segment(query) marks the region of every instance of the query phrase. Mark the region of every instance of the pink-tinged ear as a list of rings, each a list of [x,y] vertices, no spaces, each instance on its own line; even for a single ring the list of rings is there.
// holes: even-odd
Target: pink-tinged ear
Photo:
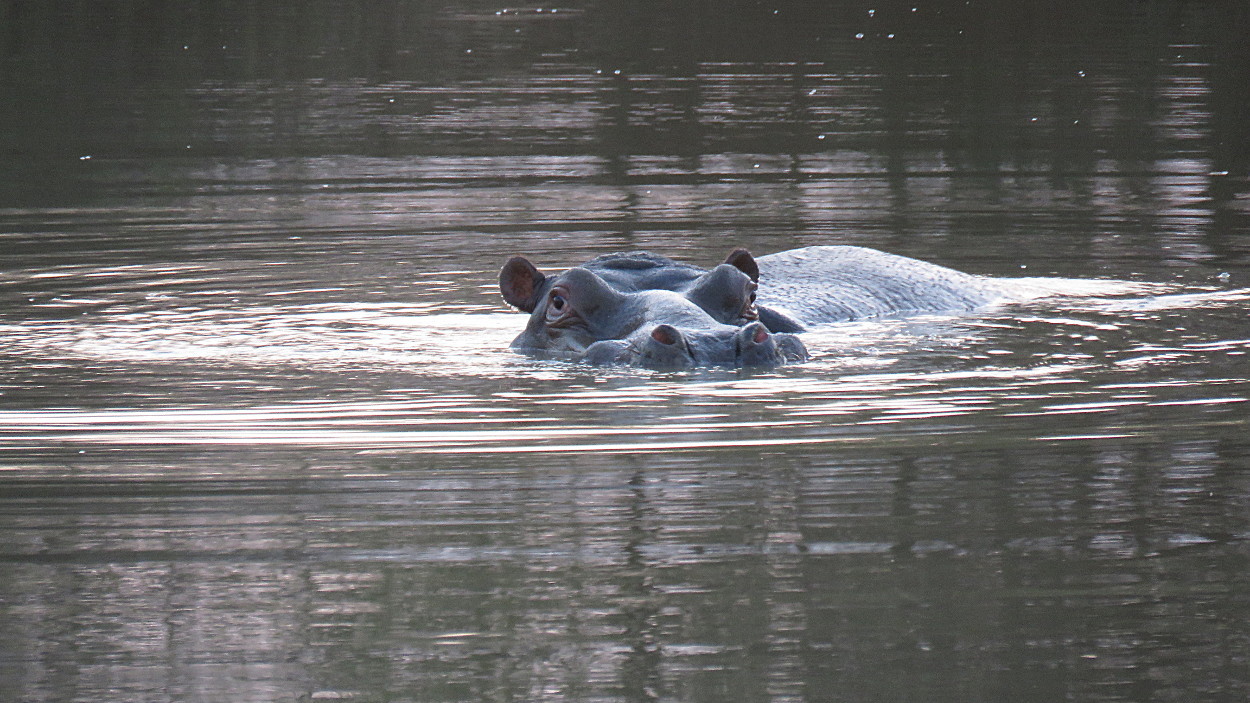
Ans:
[[[514,256],[507,260],[500,273],[500,288],[506,302],[524,312],[532,313],[539,301],[539,296],[545,277],[529,260],[521,256]]]
[[[736,248],[729,254],[724,263],[731,265],[743,272],[753,281],[758,282],[760,276],[758,265],[748,250],[744,248]]]

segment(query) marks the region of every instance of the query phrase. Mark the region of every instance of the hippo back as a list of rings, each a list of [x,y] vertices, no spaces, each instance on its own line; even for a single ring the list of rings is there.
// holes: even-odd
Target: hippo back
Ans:
[[[808,325],[886,316],[932,312],[969,311],[1008,297],[1006,289],[992,279],[967,274],[930,263],[856,246],[812,246],[759,257],[757,261],[760,269],[759,302]]]

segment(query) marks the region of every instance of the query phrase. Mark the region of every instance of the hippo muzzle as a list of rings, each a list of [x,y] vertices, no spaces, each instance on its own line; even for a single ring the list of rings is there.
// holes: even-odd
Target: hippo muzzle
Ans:
[[[664,370],[674,370],[708,366],[770,368],[809,359],[805,345],[793,334],[771,334],[762,323],[755,322],[740,328],[726,326],[716,330],[683,330],[668,324],[657,325],[647,333],[637,334],[626,340],[606,340],[595,343],[587,349],[583,360],[594,365],[625,365]]]

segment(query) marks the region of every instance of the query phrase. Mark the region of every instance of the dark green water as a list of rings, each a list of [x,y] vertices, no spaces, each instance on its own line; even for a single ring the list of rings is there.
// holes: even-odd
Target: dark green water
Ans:
[[[1245,96],[1250,11],[1242,2],[942,3],[590,2],[520,9],[480,3],[27,2],[0,0],[0,650],[0,701],[1243,701],[1250,697],[1250,123]],[[707,265],[741,244],[761,254],[807,244],[862,244],[987,275],[1064,277],[1068,296],[959,315],[827,326],[807,336],[813,362],[769,372],[600,370],[518,357],[506,349],[524,319],[504,308],[494,280],[504,258],[521,252],[555,270],[606,252],[642,248]]]

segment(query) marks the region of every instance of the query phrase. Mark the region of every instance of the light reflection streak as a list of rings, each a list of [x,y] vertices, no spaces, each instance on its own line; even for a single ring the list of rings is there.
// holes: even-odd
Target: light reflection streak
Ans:
[[[97,320],[45,321],[0,324],[0,351],[15,352],[29,358],[77,358],[112,364],[117,362],[224,361],[240,364],[292,364],[327,367],[380,366],[454,369],[461,373],[503,374],[505,366],[517,358],[506,349],[516,324],[515,315],[458,313],[426,314],[424,310],[398,306],[370,310],[352,307],[317,306],[311,310],[295,306],[225,310],[158,310],[115,313]]]
[[[316,418],[314,423],[275,418],[272,413],[254,414],[243,411],[240,418],[228,410],[211,413],[189,411],[184,418],[178,410],[167,410],[155,413],[118,411],[114,413],[79,413],[53,410],[0,412],[0,421],[8,431],[44,431],[52,429],[128,430],[143,434],[153,430],[175,430],[179,433],[237,433],[241,436],[252,433],[257,437],[317,433],[321,427],[346,424],[359,425],[359,420],[336,420],[336,412],[329,418]],[[350,431],[358,434],[399,435],[427,441],[447,441],[466,437],[499,441],[509,441],[539,438],[637,434],[650,433],[663,434],[803,425],[808,423],[792,421],[695,423],[648,426],[588,426],[572,428],[541,428],[530,430],[376,432],[372,430]],[[429,424],[431,419],[423,417],[402,417],[380,422],[373,418],[368,419],[371,424]],[[313,425],[316,429],[299,429],[299,425]],[[516,422],[505,418],[498,418],[496,422]],[[0,439],[13,439],[12,435],[0,435]],[[231,429],[242,424],[248,429]]]
[[[484,433],[356,432],[288,431],[278,432],[251,431],[247,432],[114,433],[53,435],[40,437],[40,441],[98,445],[118,445],[132,447],[155,446],[197,446],[332,447],[373,450],[386,448],[412,450],[438,454],[592,453],[605,452],[647,454],[664,451],[724,449],[759,447],[782,447],[852,443],[870,441],[870,437],[854,436],[690,440],[684,441],[653,441],[608,443],[514,444],[517,440]],[[627,436],[645,432],[663,434],[684,432],[679,428],[650,428],[636,432],[613,430],[601,434]],[[545,438],[546,432],[531,434],[530,439]],[[0,436],[0,442],[10,441],[10,437]],[[498,443],[511,443],[504,448]]]
[[[809,382],[808,388],[790,389],[783,400],[758,391],[766,380],[729,381],[634,394],[635,389],[589,393],[577,390],[565,397],[529,398],[515,393],[506,405],[486,405],[466,397],[371,403],[320,403],[228,409],[179,408],[111,411],[40,410],[0,412],[0,449],[16,449],[55,445],[279,447],[333,447],[362,450],[415,449],[436,453],[630,452],[635,453],[723,448],[779,447],[862,442],[871,438],[855,428],[958,418],[989,413],[989,422],[1059,416],[1113,415],[1138,407],[1224,407],[1250,402],[1249,398],[1233,395],[1178,399],[1157,394],[1169,388],[1193,390],[1193,383],[1116,384],[1094,387],[1060,378],[1031,384],[1012,383],[982,388],[942,389],[931,377],[923,383],[898,384],[893,377],[851,379],[846,388]],[[684,397],[684,403],[700,400],[715,405],[717,397],[732,397],[772,408],[770,420],[730,421],[737,413],[693,413],[676,423],[668,412],[654,417],[645,407]],[[558,418],[533,417],[530,409],[554,402],[570,404],[574,398],[592,406],[611,402],[618,418],[653,419],[645,422],[570,425]],[[974,434],[984,428],[967,418],[950,430]],[[1134,389],[1132,396],[1106,399],[1107,392]],[[912,431],[937,432],[938,427],[918,425]],[[1060,395],[1055,392],[1066,385],[1071,389]],[[1231,379],[1214,386],[1239,383]]]

